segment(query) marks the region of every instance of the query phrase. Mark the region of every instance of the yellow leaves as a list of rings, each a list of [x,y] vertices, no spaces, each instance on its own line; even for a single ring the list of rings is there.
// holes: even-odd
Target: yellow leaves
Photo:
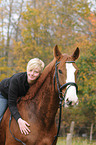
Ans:
[[[0,82],[4,79],[6,78],[6,73],[5,75],[4,73],[0,75]]]
[[[82,103],[84,100],[84,95],[82,98]]]
[[[4,60],[6,58],[4,57],[0,57],[0,62]]]

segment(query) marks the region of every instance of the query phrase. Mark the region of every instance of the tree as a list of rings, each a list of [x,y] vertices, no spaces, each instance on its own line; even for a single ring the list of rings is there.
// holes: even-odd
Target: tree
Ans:
[[[1,57],[0,60],[0,69],[1,79],[2,79],[11,75],[12,73],[12,66],[15,64],[12,64],[12,58],[11,54],[12,48],[12,41],[14,40],[12,40],[14,37],[17,42],[19,36],[20,39],[20,32],[18,35],[19,29],[19,24],[22,8],[23,0],[22,1],[21,3],[17,3],[19,2],[15,0],[15,3],[14,0],[9,1],[3,0],[0,5],[1,5],[0,13],[1,15],[0,19],[1,21],[0,20],[1,34],[1,39],[0,54],[1,52],[0,57]],[[19,5],[20,7],[20,14],[19,11]],[[18,18],[17,20],[17,16],[18,14]]]
[[[46,4],[42,6],[42,8],[41,10],[39,5],[38,8],[36,3],[36,8],[32,7],[30,3],[30,5],[27,5],[27,9],[25,13],[24,11],[22,14],[21,28],[21,32],[22,40],[18,42],[15,42],[14,40],[14,49],[13,53],[14,57],[19,58],[16,60],[15,58],[14,60],[15,65],[16,63],[16,68],[20,71],[21,69],[22,71],[25,66],[20,64],[26,64],[29,60],[30,59],[34,57],[38,57],[44,60],[47,65],[53,57],[53,46],[52,42],[53,40],[51,32],[51,27],[53,20],[54,14],[51,14],[51,9],[55,7],[53,5],[53,7],[48,3],[44,3]],[[48,12],[48,11],[50,8],[50,16]],[[41,12],[43,11],[44,13]],[[19,61],[17,60],[19,59]]]

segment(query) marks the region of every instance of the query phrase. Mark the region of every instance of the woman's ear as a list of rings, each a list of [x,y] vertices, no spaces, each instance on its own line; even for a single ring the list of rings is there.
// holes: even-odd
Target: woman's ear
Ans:
[[[78,59],[80,52],[80,48],[79,50],[78,46],[72,55],[73,60],[76,61],[74,60]]]
[[[54,52],[53,50],[54,56],[57,60],[60,59],[61,55],[62,55],[58,48],[57,44],[54,48]]]

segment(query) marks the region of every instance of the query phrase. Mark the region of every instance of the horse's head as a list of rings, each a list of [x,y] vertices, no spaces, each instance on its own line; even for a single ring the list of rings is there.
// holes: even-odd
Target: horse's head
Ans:
[[[76,48],[76,49],[72,55],[70,56],[66,54],[61,54],[61,53],[58,48],[57,45],[56,45],[54,49],[54,57],[56,58],[55,71],[55,75],[57,83],[57,88],[60,95],[62,91],[63,98],[65,99],[65,107],[68,106],[73,106],[77,104],[78,104],[77,90],[78,88],[76,84],[76,78],[78,69],[75,63],[75,61],[79,56],[79,48]]]

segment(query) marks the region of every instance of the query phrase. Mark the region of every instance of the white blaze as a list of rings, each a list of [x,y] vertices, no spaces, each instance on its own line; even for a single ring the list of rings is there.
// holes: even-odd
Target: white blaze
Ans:
[[[76,87],[74,86],[70,86],[72,87],[67,86],[69,87],[67,91],[65,98],[65,104],[67,100],[72,101],[73,106],[77,101],[78,99],[76,92]],[[75,82],[75,72],[76,70],[72,63],[66,63],[67,76],[66,83],[71,82]]]

